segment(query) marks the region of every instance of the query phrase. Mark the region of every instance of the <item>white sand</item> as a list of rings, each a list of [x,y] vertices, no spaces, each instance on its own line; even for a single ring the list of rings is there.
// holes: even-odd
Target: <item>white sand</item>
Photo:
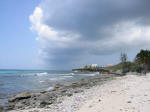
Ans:
[[[66,97],[64,101],[60,104],[56,105],[52,105],[48,108],[50,109],[34,109],[19,111],[10,111],[13,112],[32,112],[34,110],[39,110],[39,112],[150,112],[150,74],[145,75],[147,76],[126,75],[128,76],[121,77],[106,83],[101,86],[96,86],[86,90],[82,93],[77,93],[70,97]]]

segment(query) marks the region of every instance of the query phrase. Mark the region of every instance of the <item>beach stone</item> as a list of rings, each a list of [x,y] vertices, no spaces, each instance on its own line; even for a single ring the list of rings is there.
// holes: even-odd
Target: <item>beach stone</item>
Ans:
[[[57,83],[54,87],[54,89],[57,89],[63,87],[63,85],[62,85],[58,83],[58,85]]]
[[[48,91],[40,91],[42,92],[39,92],[43,94],[47,92]]]
[[[3,106],[0,106],[0,112],[3,111]]]
[[[31,112],[41,112],[37,110],[32,110],[34,111],[28,111]]]
[[[111,93],[117,92],[115,91],[111,91]]]
[[[90,105],[89,104],[89,108],[92,108],[94,106]]]
[[[126,102],[129,103],[133,103],[130,101]]]
[[[45,108],[49,106],[52,106],[63,101],[63,97],[66,96],[70,97],[71,96],[75,93],[84,92],[82,91],[86,88],[90,88],[95,85],[98,84],[103,81],[104,77],[94,77],[96,78],[91,78],[85,79],[81,81],[73,83],[69,84],[71,85],[66,85],[56,84],[53,90],[49,91],[45,91],[37,92],[36,93],[25,91],[27,92],[20,93],[16,95],[10,99],[9,98],[8,106],[9,110],[17,109],[21,109],[26,108],[24,109],[37,108]]]
[[[100,102],[101,102],[101,99],[97,100]]]
[[[48,99],[50,98],[46,95],[42,95],[38,97],[37,100],[42,100],[40,101],[44,100],[43,101]]]
[[[8,100],[9,102],[13,102],[24,99],[27,99],[31,97],[31,93],[29,92],[24,92],[19,94],[18,94],[14,97]]]
[[[46,105],[51,104],[52,104],[52,102],[46,101],[41,101],[39,106],[40,108],[44,108]]]
[[[67,91],[67,89],[65,89],[60,92],[62,93],[66,93]]]
[[[73,95],[72,93],[67,93],[68,98],[69,97]]]
[[[25,105],[20,102],[19,102],[15,105],[15,109],[24,109],[24,107]]]
[[[14,109],[15,105],[15,103],[10,103],[6,104],[5,108],[8,110],[10,110]]]
[[[41,108],[43,108],[47,105],[50,105],[56,101],[57,95],[53,93],[44,93],[46,94],[42,94],[38,97],[36,97],[36,100],[31,100],[30,103],[31,104]],[[34,102],[34,103],[33,104],[33,102]]]
[[[79,93],[84,91],[82,90],[78,90],[74,91],[74,93]]]

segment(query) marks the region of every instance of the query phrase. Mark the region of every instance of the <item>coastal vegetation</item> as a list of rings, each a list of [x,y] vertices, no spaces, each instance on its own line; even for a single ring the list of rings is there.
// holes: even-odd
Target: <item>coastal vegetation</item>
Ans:
[[[150,51],[148,50],[141,50],[140,53],[137,54],[135,59],[135,63],[138,65],[139,71],[145,70],[143,71],[146,72],[150,70]]]
[[[122,71],[122,73],[125,73],[129,71],[128,65],[127,62],[127,54],[125,53],[121,53],[121,63],[122,67],[121,65]]]
[[[121,71],[122,73],[131,72],[145,73],[150,71],[150,50],[142,50],[134,57],[136,58],[132,61],[127,61],[127,54],[123,53],[121,53],[121,61],[120,63],[113,66],[107,67],[105,68],[113,72]]]
[[[101,67],[96,64],[89,65],[85,65],[85,66],[78,69],[74,69],[71,71],[84,72],[93,72],[108,73],[124,74],[126,74],[128,72],[146,73],[150,71],[150,50],[142,50],[134,57],[136,58],[132,61],[128,61],[128,57],[126,53],[121,53],[120,58],[120,63],[117,64],[112,66]]]

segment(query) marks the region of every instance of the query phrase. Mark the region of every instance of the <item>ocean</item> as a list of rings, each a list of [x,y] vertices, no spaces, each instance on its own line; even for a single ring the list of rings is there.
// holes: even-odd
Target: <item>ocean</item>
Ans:
[[[51,90],[54,86],[54,85],[58,83],[60,84],[67,85],[71,83],[81,79],[85,77],[97,75],[99,73],[85,73],[68,71],[54,70],[0,70],[0,105],[3,105],[11,95],[17,93],[25,91],[31,91],[35,92],[45,90]]]

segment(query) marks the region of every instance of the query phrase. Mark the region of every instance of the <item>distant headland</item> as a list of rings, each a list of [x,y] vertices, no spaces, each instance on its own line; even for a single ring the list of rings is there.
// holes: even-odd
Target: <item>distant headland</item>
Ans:
[[[105,67],[101,67],[97,65],[99,64],[93,64],[91,65],[86,65],[80,68],[76,69],[72,69],[73,72],[94,72],[105,73],[109,73],[109,69],[108,71]]]
[[[132,61],[128,61],[128,58],[126,53],[121,53],[120,58],[120,60],[121,62],[115,65],[109,64],[108,65],[104,67],[105,66],[98,66],[98,64],[86,65],[80,68],[76,69],[72,69],[73,72],[93,72],[106,73],[110,73],[123,75],[124,73],[124,75],[129,72],[144,73],[150,72],[150,50],[142,50],[134,57],[136,58]]]

